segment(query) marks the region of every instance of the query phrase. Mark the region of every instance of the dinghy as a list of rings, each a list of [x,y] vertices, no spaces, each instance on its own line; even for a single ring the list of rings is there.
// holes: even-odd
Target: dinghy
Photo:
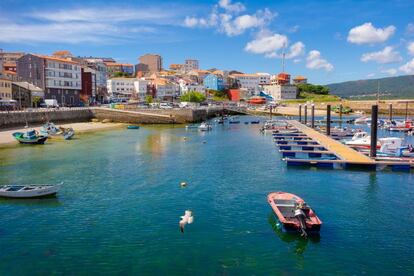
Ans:
[[[55,195],[60,187],[62,183],[58,185],[10,185],[0,186],[0,197],[15,198],[37,198],[51,196]]]
[[[307,237],[308,234],[315,234],[319,233],[322,223],[322,222],[316,215],[312,209],[306,204],[304,200],[297,196],[293,194],[284,192],[273,192],[268,195],[268,201],[274,212],[277,217],[284,227],[285,231],[295,231],[300,232],[302,236]]]

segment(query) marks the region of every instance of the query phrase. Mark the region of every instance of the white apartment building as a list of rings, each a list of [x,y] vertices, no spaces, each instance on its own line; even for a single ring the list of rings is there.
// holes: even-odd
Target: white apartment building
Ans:
[[[107,80],[107,89],[108,93],[111,98],[130,98],[135,92],[135,88],[134,83],[136,80],[135,78],[115,77],[117,78],[112,78]]]
[[[143,100],[147,94],[147,88],[150,83],[148,80],[139,79],[134,81],[134,86],[135,92],[140,100]]]
[[[273,97],[273,99],[277,101],[279,100],[283,100],[296,99],[297,95],[297,87],[294,85],[264,85],[263,88],[264,92],[269,95]]]
[[[45,69],[46,87],[49,89],[59,89],[63,90],[66,89],[81,90],[81,67],[78,63],[66,60],[55,58],[46,57],[46,61],[47,60]]]
[[[233,74],[232,76],[239,82],[240,86],[240,88],[245,89],[247,90],[250,95],[255,95],[259,93],[261,89],[260,90],[261,85],[265,85],[270,84],[270,74],[262,73],[259,73],[255,74]]]
[[[156,97],[160,99],[166,98],[173,97],[177,95],[179,91],[179,86],[176,84],[165,79],[159,78],[158,78],[154,80],[154,82],[156,89]]]

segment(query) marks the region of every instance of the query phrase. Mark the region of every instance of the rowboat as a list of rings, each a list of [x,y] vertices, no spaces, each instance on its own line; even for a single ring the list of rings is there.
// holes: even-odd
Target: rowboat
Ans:
[[[44,143],[48,138],[48,136],[40,135],[39,134],[36,130],[31,130],[24,133],[22,132],[16,132],[12,134],[16,140],[20,142],[22,144],[44,144]]]
[[[137,125],[129,125],[128,124],[127,129],[139,129],[139,126]]]
[[[304,200],[297,196],[293,194],[284,192],[273,192],[268,195],[267,199],[275,214],[283,226],[286,231],[300,232],[302,236],[307,237],[308,234],[318,234],[321,228],[322,222],[316,215],[312,209],[306,204]]]
[[[39,198],[43,197],[52,196],[56,194],[62,183],[59,185],[10,185],[0,186],[0,197],[15,198]]]
[[[49,123],[44,124],[40,130],[41,135],[47,136],[50,138],[55,138],[62,137],[66,140],[70,139],[75,135],[75,131],[71,128],[65,128],[57,126],[53,123],[51,122],[47,122]]]
[[[65,140],[69,140],[73,137],[75,133],[73,129],[74,128],[65,128],[63,131],[63,136]]]

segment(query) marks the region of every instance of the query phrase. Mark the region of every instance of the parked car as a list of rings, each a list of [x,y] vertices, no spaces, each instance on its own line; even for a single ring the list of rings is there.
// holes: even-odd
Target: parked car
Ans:
[[[160,103],[159,107],[162,109],[172,109],[173,107],[168,103]]]
[[[47,108],[58,108],[59,106],[59,105],[56,99],[45,99],[44,101]]]

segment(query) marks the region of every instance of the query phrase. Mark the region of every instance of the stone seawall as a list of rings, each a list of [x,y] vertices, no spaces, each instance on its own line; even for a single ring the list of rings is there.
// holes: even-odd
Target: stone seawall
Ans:
[[[59,123],[70,122],[82,122],[91,120],[93,118],[93,114],[91,110],[87,108],[74,108],[72,109],[62,109],[27,111],[4,112],[0,112],[0,129],[10,127],[22,126],[26,125],[26,122],[31,125],[35,124],[42,124],[47,121],[51,121]]]
[[[215,116],[223,111],[221,108],[177,109],[161,110],[163,109],[133,109],[123,110],[104,108],[95,107],[91,108],[50,109],[48,110],[42,109],[31,111],[0,112],[0,129],[23,126],[27,123],[31,125],[42,124],[47,121],[51,121],[57,123],[90,121],[91,119],[95,118],[101,121],[106,120],[113,122],[128,123],[150,124],[193,123],[199,122]],[[236,112],[225,110],[229,114],[235,114]]]

